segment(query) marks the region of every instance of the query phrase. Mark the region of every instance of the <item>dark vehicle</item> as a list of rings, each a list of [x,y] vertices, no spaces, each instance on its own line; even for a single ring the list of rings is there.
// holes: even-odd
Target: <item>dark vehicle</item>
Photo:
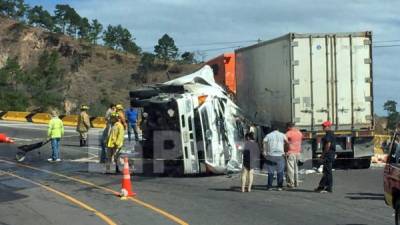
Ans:
[[[400,224],[400,147],[399,143],[400,133],[396,133],[393,137],[391,142],[389,146],[389,153],[386,165],[384,171],[384,191],[385,201],[388,206],[392,207],[395,211],[395,224],[398,225]]]

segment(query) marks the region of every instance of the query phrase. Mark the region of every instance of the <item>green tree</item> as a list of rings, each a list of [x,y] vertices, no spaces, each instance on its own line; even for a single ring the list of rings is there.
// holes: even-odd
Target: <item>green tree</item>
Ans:
[[[54,11],[55,17],[54,15],[55,22],[58,27],[58,30],[61,30],[62,33],[72,36],[76,37],[77,31],[82,19],[81,19],[80,15],[76,12],[74,8],[71,7],[67,4],[57,4]]]
[[[117,32],[116,27],[112,26],[113,25],[108,25],[107,29],[104,31],[103,35],[103,39],[105,46],[115,49],[117,45],[118,40],[118,36]]]
[[[123,29],[120,25],[117,27],[118,41],[118,46],[123,50],[130,53],[135,54],[139,54],[141,50],[140,47],[138,47],[134,41],[134,39],[128,29],[124,28]]]
[[[4,67],[0,69],[0,108],[4,110],[26,110],[29,103],[29,99],[27,95],[24,90],[23,83],[25,79],[25,74],[22,70],[18,63],[17,58],[8,58]]]
[[[82,18],[79,24],[78,29],[78,37],[82,39],[89,40],[90,40],[90,25],[89,20],[85,17],[83,18]]]
[[[103,40],[106,46],[119,50],[123,50],[127,52],[135,54],[139,54],[141,50],[136,44],[134,41],[134,39],[128,29],[124,28],[120,25],[116,26],[109,25],[106,30],[103,34]]]
[[[5,65],[0,71],[0,85],[1,87],[5,87],[12,88],[12,90],[17,91],[18,91],[18,86],[23,83],[25,78],[25,74],[18,63],[18,59],[16,58],[8,58]]]
[[[54,27],[54,23],[53,18],[47,10],[43,9],[43,7],[41,6],[34,6],[34,7],[28,10],[27,15],[28,23],[31,25],[33,25],[41,27],[46,29],[52,31]]]
[[[387,117],[388,121],[388,123],[387,128],[390,130],[395,130],[400,118],[399,112],[397,110],[397,102],[392,100],[389,100],[384,103],[384,110],[387,111],[388,115]]]
[[[191,64],[195,63],[195,56],[193,52],[184,52],[181,56],[183,64],[184,63]]]
[[[24,0],[0,0],[0,14],[4,15],[2,16],[7,16],[13,18],[13,19],[22,20],[28,8],[28,5],[24,3]]]
[[[103,25],[96,19],[94,19],[90,25],[89,35],[89,39],[93,44],[97,44],[97,40],[99,39],[99,35],[100,35],[103,29]]]
[[[32,72],[31,76],[29,76],[30,81],[29,91],[32,93],[33,99],[37,106],[40,106],[44,108],[51,106],[56,107],[60,105],[63,98],[62,94],[63,84],[63,70],[58,68],[59,60],[59,55],[57,51],[47,52],[49,51],[44,51],[39,59],[38,65]]]
[[[156,53],[157,57],[163,60],[164,64],[168,63],[166,62],[168,61],[176,58],[178,54],[178,48],[177,48],[173,39],[174,38],[172,38],[166,34],[164,34],[158,41],[158,46],[157,44],[154,48],[154,52]]]
[[[156,56],[154,54],[146,52],[145,51],[142,55],[139,65],[138,70],[139,73],[147,73],[152,69],[153,69],[155,64],[155,60]]]

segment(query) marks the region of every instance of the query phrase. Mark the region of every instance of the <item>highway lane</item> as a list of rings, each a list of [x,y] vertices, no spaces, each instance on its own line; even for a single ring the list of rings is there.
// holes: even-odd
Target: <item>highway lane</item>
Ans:
[[[255,187],[253,193],[239,193],[239,177],[237,173],[232,176],[190,177],[159,177],[133,176],[132,181],[139,200],[148,203],[189,224],[302,224],[306,225],[333,224],[347,225],[354,224],[393,224],[392,210],[383,203],[382,168],[374,168],[366,170],[338,170],[334,172],[335,182],[334,194],[317,194],[312,191],[320,178],[319,174],[304,175],[300,189],[279,192],[265,190],[266,176],[255,176]],[[0,170],[11,171],[21,176],[29,178],[74,196],[78,199],[91,205],[103,212],[118,224],[177,224],[177,222],[158,212],[133,201],[121,201],[108,191],[50,173],[60,173],[72,178],[77,178],[111,190],[119,190],[121,177],[114,175],[105,175],[101,173],[90,171],[89,163],[78,161],[68,161],[72,159],[88,158],[88,154],[86,149],[77,147],[78,139],[72,128],[66,135],[72,135],[64,140],[62,147],[64,162],[56,164],[47,163],[44,155],[49,154],[49,146],[44,147],[40,156],[33,152],[24,164],[31,167],[49,171],[49,173],[0,161]],[[4,125],[0,121],[0,132],[5,131],[24,140],[19,143],[29,143],[28,139],[40,138],[45,132],[45,126],[17,125],[13,128]],[[0,158],[12,163],[16,146],[1,144],[0,149]],[[36,188],[28,193],[21,193],[18,189],[11,193],[12,198],[7,202],[14,202],[18,208],[18,194],[28,195],[27,201],[31,202],[40,191]],[[0,210],[0,222],[7,223],[1,219],[4,210]],[[45,202],[31,203],[39,206]],[[13,190],[5,189],[6,193]],[[0,196],[0,200],[6,197]]]

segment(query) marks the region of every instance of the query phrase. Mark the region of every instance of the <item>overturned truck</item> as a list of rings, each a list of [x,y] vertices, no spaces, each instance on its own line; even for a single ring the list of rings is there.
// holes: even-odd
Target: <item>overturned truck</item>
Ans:
[[[143,138],[140,145],[143,158],[152,162],[152,169],[154,173],[198,174],[203,173],[224,173],[230,170],[238,170],[241,166],[241,156],[238,151],[239,143],[243,141],[243,135],[239,118],[239,110],[222,88],[215,83],[212,70],[209,66],[205,66],[196,72],[165,83],[155,85],[130,92],[131,106],[143,108],[142,122]]]

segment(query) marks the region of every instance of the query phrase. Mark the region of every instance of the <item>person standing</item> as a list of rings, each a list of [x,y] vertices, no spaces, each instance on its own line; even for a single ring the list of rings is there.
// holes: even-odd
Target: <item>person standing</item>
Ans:
[[[263,141],[264,145],[264,150],[263,155],[265,156],[266,160],[268,174],[268,178],[267,189],[270,189],[272,186],[275,170],[277,174],[277,184],[278,188],[277,190],[281,191],[283,187],[283,178],[285,166],[285,162],[284,155],[285,155],[284,148],[285,143],[287,143],[287,139],[285,135],[279,131],[277,127],[273,126],[271,130],[272,132],[266,135]]]
[[[119,117],[123,126],[124,126],[124,128],[126,131],[128,127],[127,122],[124,111],[124,108],[122,104],[117,104],[116,107],[116,111],[119,115]]]
[[[111,123],[110,117],[112,113],[116,112],[116,105],[114,104],[110,104],[110,105],[105,114],[105,117],[106,123]]]
[[[127,119],[128,125],[127,123],[128,129],[127,128],[128,134],[128,141],[131,142],[131,136],[132,130],[133,130],[135,137],[135,141],[139,141],[138,124],[137,124],[139,113],[138,109],[137,109],[133,107],[128,108],[125,113]]]
[[[110,118],[113,125],[112,126],[109,137],[108,136],[107,146],[108,150],[107,152],[106,169],[106,173],[110,173],[110,168],[112,163],[116,163],[116,172],[119,172],[118,169],[116,153],[118,153],[122,147],[124,142],[124,137],[125,131],[118,113],[112,113]]]
[[[60,156],[60,143],[61,139],[64,134],[64,128],[63,123],[61,119],[60,120],[56,111],[52,111],[51,114],[52,118],[49,122],[48,129],[48,138],[49,138],[51,142],[52,154],[51,158],[48,159],[49,162],[59,162],[61,161]]]
[[[334,133],[331,129],[332,123],[329,121],[325,121],[322,125],[323,130],[325,131],[325,135],[322,139],[322,147],[323,152],[321,158],[323,161],[323,175],[319,183],[319,186],[314,190],[317,192],[323,193],[330,192],[330,194],[333,190],[333,180],[332,169],[335,156],[336,146],[336,139]]]
[[[247,133],[245,136],[246,139],[243,150],[243,165],[241,177],[241,192],[245,192],[246,183],[248,182],[247,188],[248,186],[248,192],[252,192],[251,191],[253,180],[254,168],[257,168],[259,163],[259,154],[260,154],[258,145],[255,140],[254,135],[253,133]]]
[[[80,146],[88,146],[88,140],[87,142],[88,137],[88,133],[90,128],[90,118],[87,112],[87,110],[90,108],[86,105],[82,105],[81,108],[81,112],[78,118],[77,128],[76,129],[78,132],[80,136]]]
[[[297,129],[295,127],[294,123],[289,122],[287,125],[287,129],[286,136],[288,141],[287,145],[286,154],[286,158],[287,178],[288,178],[287,182],[287,186],[290,188],[297,187],[298,185],[298,163],[300,159],[301,149],[302,140],[303,136],[301,132]]]
[[[107,158],[106,147],[108,139],[112,125],[113,125],[111,119],[111,114],[116,112],[116,105],[111,103],[105,114],[105,118],[106,126],[104,130],[103,131],[100,141],[101,150],[99,160],[100,158],[100,163],[105,163]]]

